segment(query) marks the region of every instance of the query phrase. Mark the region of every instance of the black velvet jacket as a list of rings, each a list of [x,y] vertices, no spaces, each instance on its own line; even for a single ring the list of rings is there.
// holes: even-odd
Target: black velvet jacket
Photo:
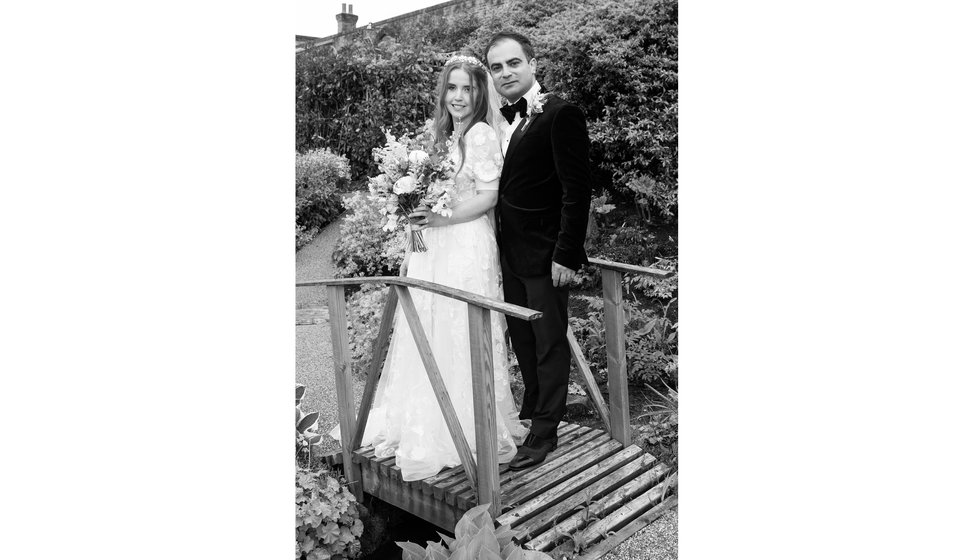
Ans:
[[[501,174],[496,212],[498,241],[501,257],[515,274],[522,276],[550,276],[552,260],[575,271],[587,261],[584,245],[591,200],[591,180],[588,161],[589,139],[584,112],[550,92],[541,113],[531,114],[529,126],[519,125],[511,138]]]

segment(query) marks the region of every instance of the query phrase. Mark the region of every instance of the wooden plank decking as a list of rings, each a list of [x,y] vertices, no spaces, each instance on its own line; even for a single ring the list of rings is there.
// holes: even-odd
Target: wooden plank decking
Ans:
[[[509,525],[518,532],[516,540],[527,548],[547,552],[558,558],[579,546],[578,552],[596,559],[630,535],[650,524],[676,501],[668,495],[667,467],[634,445],[624,446],[601,430],[564,422],[559,429],[559,447],[540,465],[524,471],[509,471],[502,465],[499,470],[502,512],[497,521]],[[360,467],[363,484],[363,491],[439,526],[450,534],[463,513],[477,504],[476,495],[462,467],[448,469],[428,479],[405,483],[393,457],[377,458],[372,447],[366,446],[354,451],[353,459]]]

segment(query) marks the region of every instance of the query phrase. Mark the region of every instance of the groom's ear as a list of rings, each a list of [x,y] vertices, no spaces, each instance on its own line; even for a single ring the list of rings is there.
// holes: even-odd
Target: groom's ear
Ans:
[[[532,75],[534,75],[536,71],[536,58],[531,58],[528,62],[532,72]]]

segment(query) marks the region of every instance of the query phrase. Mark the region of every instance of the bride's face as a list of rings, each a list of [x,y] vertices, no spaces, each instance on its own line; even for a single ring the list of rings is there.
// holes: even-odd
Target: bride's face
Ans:
[[[473,90],[470,77],[464,70],[458,68],[451,71],[448,77],[444,101],[447,108],[452,117],[456,120],[465,120],[473,114]]]

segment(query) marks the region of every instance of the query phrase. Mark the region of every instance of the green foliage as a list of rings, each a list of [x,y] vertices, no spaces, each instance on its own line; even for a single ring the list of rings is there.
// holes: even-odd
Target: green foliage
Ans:
[[[320,444],[324,441],[322,435],[318,433],[318,426],[319,412],[314,412],[309,414],[305,414],[300,407],[302,399],[305,394],[305,386],[296,383],[296,411],[295,415],[296,427],[296,455],[297,461],[307,463],[308,467],[311,460],[311,446]]]
[[[647,419],[637,430],[634,436],[643,448],[667,464],[671,471],[676,471],[678,467],[678,395],[677,391],[663,384],[664,392],[659,391],[648,384],[648,388],[659,396],[659,400],[652,400],[646,407],[647,411],[638,418],[640,420]]]
[[[489,505],[483,504],[468,510],[455,525],[455,538],[440,534],[443,543],[428,541],[426,549],[412,542],[399,542],[395,543],[403,550],[402,560],[469,560],[473,559],[488,560],[551,560],[550,556],[540,552],[525,550],[514,544],[513,537],[517,534],[508,524],[495,529],[495,522],[488,512]]]
[[[307,243],[327,224],[337,217],[343,211],[343,202],[340,192],[347,189],[350,183],[350,166],[346,159],[326,149],[316,149],[303,154],[297,153],[295,166],[296,206],[296,249],[300,248]]]
[[[406,232],[402,231],[384,231],[385,217],[369,199],[366,192],[357,192],[346,201],[347,211],[341,221],[341,234],[332,257],[337,267],[336,277],[346,277],[398,275],[399,267],[405,255]]]
[[[380,325],[385,301],[388,293],[388,287],[380,285],[364,285],[348,299],[347,306],[349,320],[348,324],[351,352],[351,367],[355,374],[366,375],[372,355],[374,341],[378,338]]]
[[[665,311],[664,315],[656,315],[628,300],[624,300],[626,327],[627,379],[632,382],[649,382],[659,379],[676,385],[677,365],[677,325],[669,320]],[[593,296],[571,296],[585,302],[587,306],[584,316],[569,316],[569,322],[593,372],[606,372],[606,349],[603,298]]]
[[[300,469],[296,473],[296,560],[331,560],[337,558],[357,558],[360,553],[360,544],[358,540],[364,529],[355,497],[331,471],[324,470],[312,471]]]

